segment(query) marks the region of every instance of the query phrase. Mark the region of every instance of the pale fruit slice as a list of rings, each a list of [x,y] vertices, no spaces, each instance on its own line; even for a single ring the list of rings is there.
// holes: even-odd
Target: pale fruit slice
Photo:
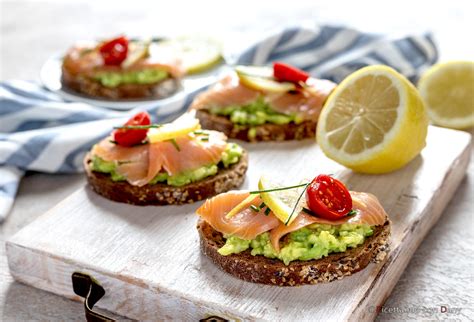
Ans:
[[[286,225],[290,225],[302,210],[305,204],[305,198],[303,198],[305,186],[291,189],[260,193],[260,196],[264,203],[270,208],[273,213],[280,221]],[[259,191],[266,190],[282,189],[282,185],[271,181],[265,176],[261,176],[258,184]]]
[[[241,83],[246,86],[253,89],[268,92],[283,93],[291,91],[296,89],[296,85],[292,83],[288,82],[280,82],[276,81],[273,77],[273,69],[269,67],[245,66],[236,66],[235,70],[238,76]]]
[[[418,84],[419,90],[428,110],[428,114],[431,120],[434,124],[450,128],[461,129],[469,128],[474,126],[474,62],[464,61],[453,61],[432,66],[428,71],[423,74]]]
[[[149,49],[151,42],[152,41],[141,41],[139,42],[133,42],[129,44],[129,49],[126,59],[122,62],[121,67],[123,68],[127,68],[134,65],[136,62],[142,59],[147,57],[149,54]]]
[[[246,76],[257,77],[273,79],[274,75],[273,68],[266,66],[251,66],[239,65],[235,67],[235,70],[239,76]]]
[[[366,173],[385,173],[401,168],[418,155],[425,145],[428,123],[427,113],[422,100],[415,87],[403,76],[390,67],[377,65],[363,68],[355,72],[342,81],[328,99],[319,118],[317,130],[317,140],[324,153],[330,158],[343,165],[356,171]]]
[[[250,195],[237,205],[230,211],[227,213],[226,218],[229,219],[231,218],[242,210],[248,207],[249,207],[250,203],[256,198],[257,198],[258,194],[250,194]]]
[[[163,41],[157,44],[157,49],[163,49],[171,51],[176,58],[180,60],[187,74],[199,73],[207,70],[219,64],[222,60],[222,49],[220,43],[212,39],[199,36],[185,36]]]
[[[201,128],[199,121],[192,113],[186,113],[181,116],[177,119],[171,123],[164,124],[163,126],[156,128],[150,128],[147,134],[149,142],[152,143],[164,141],[173,139],[177,137],[185,135],[193,131],[197,130]]]

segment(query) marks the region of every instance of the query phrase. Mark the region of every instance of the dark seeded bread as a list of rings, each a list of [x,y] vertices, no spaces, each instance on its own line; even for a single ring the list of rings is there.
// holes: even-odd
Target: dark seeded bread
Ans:
[[[225,244],[222,234],[213,229],[208,223],[200,219],[197,226],[199,232],[201,249],[215,264],[228,273],[236,277],[250,282],[282,286],[293,286],[323,282],[329,282],[350,275],[363,269],[372,261],[381,261],[385,258],[388,251],[388,241],[390,233],[390,224],[388,220],[384,225],[376,228],[373,235],[366,239],[364,244],[341,253],[333,253],[323,259],[307,261],[293,261],[287,267],[282,261],[275,259],[270,259],[260,255],[252,256],[249,249],[241,253],[223,256],[216,251]]]
[[[139,187],[131,185],[125,181],[113,182],[108,174],[101,173],[92,171],[90,166],[92,161],[89,154],[85,157],[84,162],[88,181],[93,190],[104,197],[115,201],[137,205],[176,205],[196,202],[230,190],[238,187],[243,183],[248,165],[248,154],[244,151],[240,161],[226,169],[220,169],[216,175],[208,177],[200,181],[177,187],[160,183]]]
[[[99,98],[112,100],[131,99],[156,99],[168,97],[176,92],[180,87],[179,81],[173,78],[168,78],[156,83],[150,84],[125,84],[114,87],[109,87],[103,86],[100,82],[81,75],[70,74],[67,69],[63,68],[61,81],[64,87],[75,92],[95,98]]]
[[[236,125],[230,121],[228,117],[215,115],[205,110],[196,110],[196,116],[200,121],[201,126],[206,129],[216,130],[225,133],[228,137],[250,142],[265,141],[275,141],[298,140],[315,137],[316,126],[316,122],[310,121],[305,121],[298,124],[292,123],[280,125],[269,123],[253,127],[256,131],[256,137],[248,137],[249,126]]]

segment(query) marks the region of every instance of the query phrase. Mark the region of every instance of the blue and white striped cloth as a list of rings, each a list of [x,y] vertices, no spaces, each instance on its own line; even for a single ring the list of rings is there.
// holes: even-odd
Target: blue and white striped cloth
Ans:
[[[164,122],[172,120],[185,111],[196,94],[206,88],[199,89],[191,93],[182,93],[172,98],[130,111],[112,111],[77,102],[67,102],[57,95],[46,90],[41,85],[26,81],[8,81],[0,83],[0,222],[4,219],[11,209],[21,177],[29,170],[50,173],[73,173],[83,171],[82,160],[86,152],[92,145],[110,132],[113,126],[123,123],[138,110],[148,110],[153,117],[153,122]],[[356,30],[343,27],[325,26],[316,26],[312,28],[288,28],[262,40],[235,56],[237,64],[249,64],[262,65],[277,61],[283,61],[308,71],[316,77],[329,79],[338,82],[352,72],[364,66],[375,64],[385,64],[391,66],[412,80],[416,79],[420,72],[436,62],[438,55],[436,46],[430,34],[424,34],[399,38],[390,38],[384,35],[363,33]]]

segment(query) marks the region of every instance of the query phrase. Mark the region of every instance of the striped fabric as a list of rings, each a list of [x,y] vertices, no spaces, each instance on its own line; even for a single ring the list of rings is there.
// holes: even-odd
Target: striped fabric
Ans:
[[[91,146],[109,133],[113,126],[123,123],[139,110],[147,110],[152,116],[154,122],[166,122],[172,120],[185,111],[193,99],[204,87],[189,93],[182,93],[168,99],[129,111],[114,111],[75,102],[67,102],[55,94],[46,90],[36,83],[24,81],[7,81],[0,84],[0,222],[5,218],[12,206],[21,177],[28,170],[50,173],[73,173],[82,171],[82,159]],[[312,29],[302,28],[288,28],[255,44],[236,56],[237,64],[249,64],[262,65],[277,61],[283,61],[308,71],[314,76],[339,82],[350,73],[364,66],[375,64],[385,64],[393,67],[414,81],[422,70],[436,62],[438,55],[436,46],[430,34],[426,34],[395,39],[380,35],[363,33],[349,28],[328,26],[318,26]]]

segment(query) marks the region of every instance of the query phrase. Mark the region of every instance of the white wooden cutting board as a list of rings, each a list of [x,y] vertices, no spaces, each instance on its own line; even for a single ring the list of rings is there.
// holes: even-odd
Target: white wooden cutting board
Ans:
[[[331,283],[289,288],[266,286],[244,282],[221,271],[200,253],[194,211],[201,203],[183,206],[139,207],[109,201],[95,194],[88,188],[81,189],[16,234],[7,243],[7,254],[12,275],[19,281],[73,299],[80,300],[72,291],[71,274],[78,270],[92,275],[103,285],[107,293],[97,306],[131,318],[154,320],[194,320],[212,315],[233,319],[293,320],[370,320],[376,316],[375,306],[382,304],[399,278],[416,248],[442,213],[464,175],[469,162],[471,136],[463,132],[430,127],[427,145],[422,154],[401,170],[385,175],[366,175],[356,174],[327,159],[312,140],[298,142],[246,145],[250,153],[250,166],[243,188],[254,188],[261,172],[272,174],[291,184],[320,173],[332,173],[346,183],[350,189],[374,193],[380,200],[392,220],[391,252],[384,262],[370,265],[364,270],[352,276]]]

